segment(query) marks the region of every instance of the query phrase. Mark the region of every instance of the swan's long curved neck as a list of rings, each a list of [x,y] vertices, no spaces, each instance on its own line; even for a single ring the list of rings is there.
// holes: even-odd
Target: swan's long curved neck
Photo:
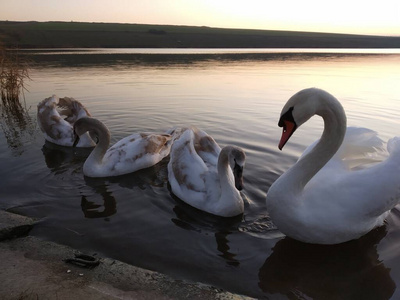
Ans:
[[[91,164],[101,164],[104,156],[109,146],[111,138],[110,135],[109,131],[106,126],[99,122],[98,124],[93,124],[89,130],[90,131],[94,133],[97,137],[98,138],[98,142],[96,146],[91,153],[87,159],[86,162],[91,162]]]
[[[218,162],[217,169],[221,187],[221,191],[234,187],[234,180],[233,175],[229,173],[230,169],[229,162],[229,152],[231,151],[231,147],[229,146],[225,146],[221,151],[218,158]]]
[[[300,159],[286,174],[286,180],[288,180],[294,189],[303,189],[305,186],[311,179],[332,157],[337,151],[341,145],[346,131],[347,125],[345,112],[339,102],[336,100],[322,98],[320,101],[321,106],[317,109],[315,114],[320,115],[324,121],[324,131],[319,141],[311,151]]]

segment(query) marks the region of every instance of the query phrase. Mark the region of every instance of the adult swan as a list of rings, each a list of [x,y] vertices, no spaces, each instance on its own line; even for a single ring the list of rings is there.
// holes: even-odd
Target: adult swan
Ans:
[[[345,138],[346,132],[346,116],[343,108],[337,99],[328,93],[319,89],[311,88],[300,91],[289,99],[282,111],[278,126],[283,127],[283,131],[279,146],[281,150],[295,130],[314,115],[320,115],[324,121],[324,129],[321,139],[307,149],[298,162],[273,183],[268,192],[266,202],[268,211],[272,220],[281,232],[292,238],[308,243],[329,244],[336,244],[359,238],[377,226],[381,226],[392,208],[397,204],[400,198],[400,137],[389,139],[387,147],[390,155],[386,160],[364,169],[351,170],[346,164],[346,157],[351,147],[358,149],[357,142],[365,148],[367,143],[362,135],[353,134],[354,128],[347,131],[353,138]],[[366,129],[367,135],[372,131]]]

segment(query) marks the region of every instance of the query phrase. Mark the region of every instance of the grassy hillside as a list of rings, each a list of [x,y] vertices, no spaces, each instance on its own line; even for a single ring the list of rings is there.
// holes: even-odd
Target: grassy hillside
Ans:
[[[102,48],[136,48],[141,47],[148,48],[400,48],[400,37],[385,37],[354,35],[299,32],[259,30],[227,29],[204,27],[160,25],[127,24],[111,23],[58,22],[24,22],[0,21],[0,41],[7,47],[32,48]]]

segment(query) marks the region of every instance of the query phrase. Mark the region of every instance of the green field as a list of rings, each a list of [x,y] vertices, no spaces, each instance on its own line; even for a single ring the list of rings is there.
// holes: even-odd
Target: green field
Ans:
[[[7,47],[32,48],[143,48],[283,48],[400,48],[400,37],[389,37],[320,33],[261,30],[228,29],[190,26],[155,25],[135,24],[103,23],[68,22],[24,22],[0,21],[0,42]]]

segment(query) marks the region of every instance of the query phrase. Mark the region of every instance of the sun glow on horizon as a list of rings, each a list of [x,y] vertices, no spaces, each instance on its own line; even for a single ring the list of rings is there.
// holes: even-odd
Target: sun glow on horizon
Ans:
[[[34,0],[0,0],[0,4],[3,4],[0,13],[0,20],[21,21],[69,21],[130,23],[204,26],[230,28],[303,31],[366,34],[389,35],[400,35],[400,0],[383,0],[379,2],[351,1],[339,0],[330,3],[313,0],[294,1],[290,0],[275,1],[255,0],[240,1],[228,0],[138,0],[134,1],[126,0],[115,0],[111,3],[107,0],[77,0],[63,1],[43,0],[39,2]]]

